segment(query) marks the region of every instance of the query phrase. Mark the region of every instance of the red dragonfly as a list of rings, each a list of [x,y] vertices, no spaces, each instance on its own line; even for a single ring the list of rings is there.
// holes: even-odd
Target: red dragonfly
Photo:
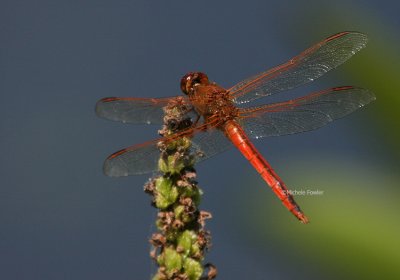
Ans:
[[[245,80],[228,89],[224,88],[209,80],[205,74],[198,72],[187,73],[181,80],[181,89],[186,96],[165,98],[110,97],[101,99],[95,106],[98,116],[111,120],[137,124],[161,124],[163,119],[163,108],[175,99],[190,107],[194,125],[182,132],[167,138],[163,138],[126,148],[109,156],[104,163],[104,173],[109,176],[125,176],[152,172],[158,169],[159,150],[156,143],[190,135],[196,163],[228,149],[233,144],[253,166],[260,175],[287,208],[291,212],[303,223],[307,223],[308,219],[297,204],[284,183],[252,143],[250,139],[291,134],[317,129],[356,110],[374,100],[375,96],[368,90],[351,86],[334,87],[299,98],[283,102],[268,104],[263,106],[240,108],[241,105],[257,99],[291,89],[314,80],[344,62],[367,44],[367,36],[357,32],[342,32],[327,38],[302,52],[302,53],[283,64]]]

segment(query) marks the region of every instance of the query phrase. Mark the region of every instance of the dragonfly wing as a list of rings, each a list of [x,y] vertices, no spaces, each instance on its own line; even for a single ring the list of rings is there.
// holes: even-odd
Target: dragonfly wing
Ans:
[[[255,138],[284,135],[302,132],[316,129],[323,126],[336,119],[340,118],[373,101],[375,97],[373,93],[365,89],[348,86],[349,87],[338,87],[315,93],[289,101],[271,104],[254,108],[242,109],[240,112],[241,123],[248,134],[250,138]]]
[[[112,97],[104,98],[98,101],[95,109],[98,116],[109,120],[118,121],[125,123],[142,124],[162,124],[164,113],[163,108],[171,102],[178,100],[189,107],[189,102],[187,98],[179,96],[180,97],[160,98],[145,98],[123,97]]]
[[[195,162],[199,162],[226,150],[231,146],[229,141],[221,131],[215,128],[210,128],[206,130],[204,125],[184,131],[168,139],[162,138],[142,144],[134,146],[118,151],[107,158],[104,164],[103,170],[106,175],[116,177],[150,173],[158,170],[158,161],[160,157],[160,152],[157,144],[161,141],[173,141],[180,137],[186,136],[191,138],[192,144],[191,149],[191,153],[194,157]]]
[[[253,100],[293,88],[312,81],[321,76],[327,72],[343,63],[367,44],[367,35],[356,32],[342,32],[328,38],[311,47],[289,61],[270,70],[259,74],[243,81],[229,89],[235,102],[238,104],[246,103]]]
[[[198,155],[195,162],[200,162],[213,156],[223,152],[227,150],[232,147],[232,143],[230,141],[221,130],[216,128],[211,128],[213,129],[208,129],[202,133],[198,133],[192,139],[192,152]]]
[[[157,163],[160,155],[160,151],[157,147],[158,140],[156,141],[147,142],[141,145],[132,146],[121,150],[114,153],[107,158],[104,163],[103,167],[103,171],[105,175],[113,177],[117,177],[150,173],[156,170],[158,165]]]

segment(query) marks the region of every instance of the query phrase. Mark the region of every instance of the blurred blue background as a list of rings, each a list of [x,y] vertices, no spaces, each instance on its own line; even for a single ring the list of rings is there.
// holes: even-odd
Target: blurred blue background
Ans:
[[[126,125],[98,119],[94,112],[95,101],[106,96],[162,97],[180,94],[178,81],[187,71],[202,70],[223,87],[229,87],[243,79],[286,61],[314,43],[340,31],[355,30],[368,34],[370,40],[368,46],[348,62],[312,84],[281,95],[285,99],[333,86],[354,85],[370,89],[376,94],[378,100],[353,114],[314,132],[257,141],[256,145],[291,189],[321,189],[325,194],[318,196],[297,196],[296,200],[312,221],[309,225],[302,225],[292,217],[239,153],[232,150],[198,165],[198,179],[204,191],[203,209],[211,211],[214,217],[207,225],[212,232],[214,246],[206,258],[218,267],[220,279],[400,279],[399,203],[400,79],[400,21],[397,1],[230,1],[43,1],[2,0],[0,5],[0,92],[2,107],[0,114],[0,279],[149,279],[155,268],[148,255],[150,247],[147,241],[154,230],[155,211],[150,205],[150,199],[142,190],[149,175],[116,179],[103,176],[101,168],[105,157],[118,149],[155,138],[159,127]]]

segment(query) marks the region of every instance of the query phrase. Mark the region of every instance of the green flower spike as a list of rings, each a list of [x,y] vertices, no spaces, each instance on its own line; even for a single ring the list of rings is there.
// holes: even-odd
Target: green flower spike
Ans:
[[[189,109],[177,98],[176,101],[164,108],[165,113],[163,129],[158,132],[167,140],[158,144],[160,151],[160,158],[158,164],[161,175],[151,179],[145,186],[145,191],[151,195],[153,204],[158,210],[156,224],[159,232],[153,234],[150,240],[153,248],[150,254],[159,267],[152,280],[210,280],[216,277],[216,269],[211,263],[203,264],[204,255],[210,246],[210,233],[204,229],[206,219],[211,218],[211,213],[199,210],[202,193],[195,180],[196,172],[193,166],[195,156],[191,152],[191,140],[190,136],[173,137],[178,133],[190,127],[192,123],[190,119],[185,118],[184,113]]]

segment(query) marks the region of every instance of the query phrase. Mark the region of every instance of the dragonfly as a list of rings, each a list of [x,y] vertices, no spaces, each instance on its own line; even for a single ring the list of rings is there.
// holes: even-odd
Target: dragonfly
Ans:
[[[288,90],[313,81],[346,61],[367,44],[367,37],[364,33],[346,31],[330,36],[307,49],[287,62],[242,81],[230,88],[226,89],[209,80],[207,75],[201,72],[190,72],[181,79],[180,87],[184,95],[165,98],[111,97],[100,99],[96,105],[97,116],[110,120],[134,124],[163,124],[163,108],[177,99],[188,108],[187,112],[193,120],[193,124],[179,133],[123,149],[109,156],[104,163],[103,170],[106,175],[115,177],[150,173],[158,170],[159,147],[160,141],[170,141],[185,136],[190,136],[195,163],[200,162],[235,146],[250,163],[285,206],[295,217],[303,223],[310,221],[295,201],[287,186],[253,144],[251,140],[273,136],[281,136],[313,130],[321,127],[337,119],[341,118],[376,99],[374,94],[366,89],[350,86],[334,87],[291,100],[252,107],[246,106],[249,102]]]

